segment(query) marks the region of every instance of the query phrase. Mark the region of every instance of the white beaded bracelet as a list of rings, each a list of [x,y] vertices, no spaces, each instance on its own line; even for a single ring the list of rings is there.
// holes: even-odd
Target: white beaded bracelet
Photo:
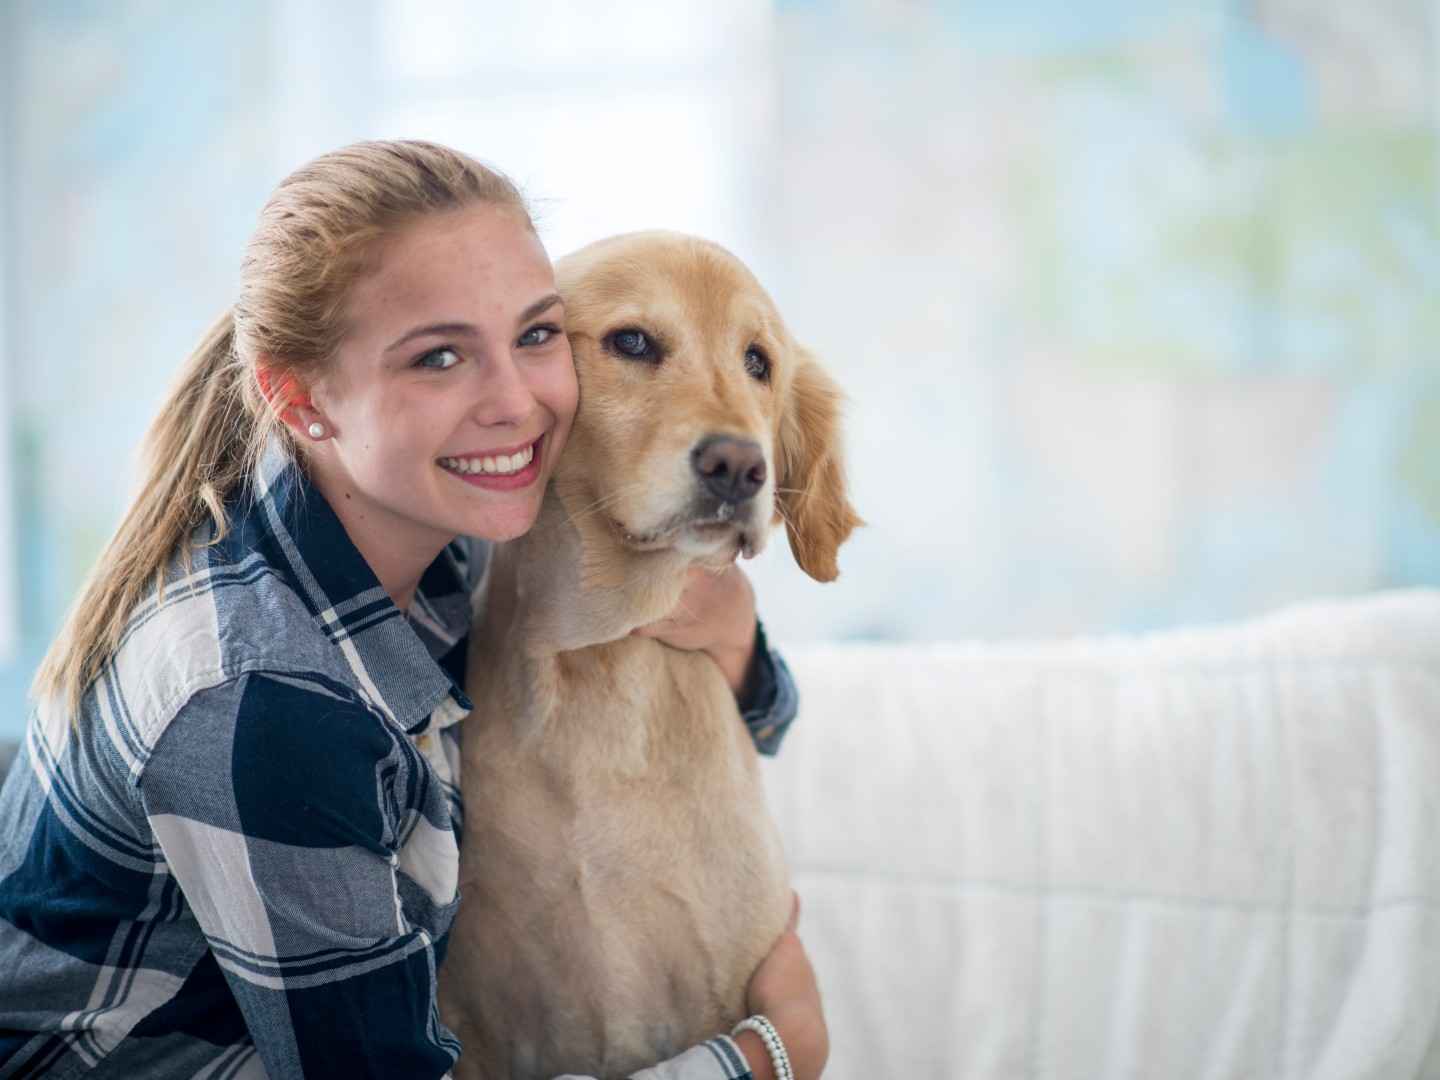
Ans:
[[[770,1058],[777,1080],[794,1080],[794,1074],[784,1045],[775,1027],[765,1016],[757,1014],[745,1019],[738,1023],[731,1032],[731,1038],[746,1030],[753,1031],[760,1037]]]

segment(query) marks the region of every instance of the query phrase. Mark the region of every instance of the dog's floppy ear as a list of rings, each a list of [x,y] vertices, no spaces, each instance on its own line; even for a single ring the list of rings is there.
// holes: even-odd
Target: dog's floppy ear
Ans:
[[[779,474],[777,488],[778,509],[784,520],[794,558],[803,570],[817,581],[828,582],[838,577],[837,550],[855,528],[863,523],[847,498],[840,432],[841,391],[810,353],[802,348],[795,349],[798,362],[782,410],[778,443]]]

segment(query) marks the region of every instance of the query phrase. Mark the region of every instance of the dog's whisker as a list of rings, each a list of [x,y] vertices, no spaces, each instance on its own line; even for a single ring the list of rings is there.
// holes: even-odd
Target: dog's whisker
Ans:
[[[569,514],[562,520],[547,526],[552,529],[579,522],[586,518],[603,512],[610,504],[644,488],[645,481],[637,481],[622,486],[616,490]],[[547,535],[541,531],[539,535]],[[532,529],[533,533],[539,529]]]
[[[613,502],[633,493],[642,490],[645,486],[645,481],[635,481],[628,484],[624,484],[615,490],[587,505],[577,509],[573,516],[579,516],[593,513]]]

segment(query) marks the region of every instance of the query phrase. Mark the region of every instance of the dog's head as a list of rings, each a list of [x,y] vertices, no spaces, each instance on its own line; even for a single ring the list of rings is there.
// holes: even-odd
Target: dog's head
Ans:
[[[715,244],[680,234],[647,231],[599,241],[559,261],[556,268],[580,385],[580,410],[555,479],[574,516],[601,521],[621,545],[633,551],[669,550],[714,563],[762,550],[770,527],[783,520],[798,564],[813,578],[827,582],[837,577],[836,550],[860,521],[847,498],[839,432],[840,392],[811,355],[793,340],[769,297],[743,263]]]

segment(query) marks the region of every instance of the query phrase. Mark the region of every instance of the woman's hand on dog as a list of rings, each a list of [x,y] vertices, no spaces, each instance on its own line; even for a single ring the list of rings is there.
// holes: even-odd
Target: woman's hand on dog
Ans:
[[[693,567],[689,571],[686,586],[675,609],[666,617],[636,629],[635,634],[654,638],[677,649],[705,651],[719,665],[734,694],[740,695],[753,656],[756,637],[756,608],[754,592],[748,578],[738,566],[731,564],[721,570]]]
[[[747,1007],[751,1014],[764,1014],[776,1028],[785,1046],[797,1080],[817,1080],[825,1066],[829,1051],[828,1033],[815,974],[796,932],[799,912],[798,894],[790,922],[752,977],[747,992]],[[737,1040],[757,1080],[772,1076],[770,1060],[758,1036],[745,1031]]]

